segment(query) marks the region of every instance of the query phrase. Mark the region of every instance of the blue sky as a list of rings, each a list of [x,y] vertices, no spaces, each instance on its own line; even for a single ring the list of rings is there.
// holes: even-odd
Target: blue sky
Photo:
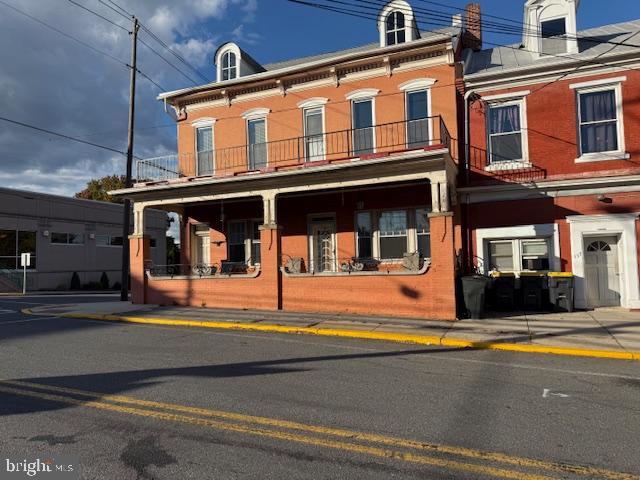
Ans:
[[[3,116],[106,146],[122,152],[126,150],[129,71],[125,68],[130,56],[129,20],[98,0],[74,0],[86,9],[62,0],[3,0],[11,6],[0,4],[0,102]],[[323,11],[282,0],[113,0],[135,15],[160,38],[183,56],[211,82],[214,78],[213,55],[223,41],[234,40],[261,64],[343,49],[377,41],[378,36],[375,22]],[[125,163],[122,154],[72,142],[0,121],[0,186],[69,195],[81,190],[89,179],[124,173]],[[137,89],[136,137],[135,154],[143,159],[176,152],[175,126],[156,99],[160,89],[141,77]],[[167,91],[192,86],[186,75],[204,84],[197,74],[181,64],[142,30],[139,37],[178,67],[173,68],[143,45],[139,46],[139,69]],[[640,0],[582,0],[578,18],[580,29],[640,18]],[[521,21],[524,0],[480,0],[484,13]],[[416,9],[437,10],[451,14],[466,4],[464,0],[435,0],[450,7],[437,6],[423,0],[409,0]],[[517,43],[521,37],[485,33],[488,41],[503,44]],[[85,46],[62,35],[60,31],[77,37]],[[333,0],[365,4],[363,0]],[[38,21],[47,23],[59,32],[46,28]],[[109,21],[85,10],[90,9]],[[423,30],[437,27],[421,25]],[[379,4],[384,0],[367,0]]]

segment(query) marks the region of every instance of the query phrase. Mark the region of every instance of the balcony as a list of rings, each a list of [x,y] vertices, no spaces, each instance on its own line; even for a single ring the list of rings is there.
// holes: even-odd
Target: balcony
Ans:
[[[140,186],[162,182],[176,182],[197,177],[204,178],[259,174],[269,172],[292,170],[348,161],[373,159],[409,151],[448,149],[451,155],[452,144],[449,132],[440,115],[416,120],[395,122],[363,128],[330,132],[319,135],[313,135],[198,152],[188,152],[136,161],[136,183]]]

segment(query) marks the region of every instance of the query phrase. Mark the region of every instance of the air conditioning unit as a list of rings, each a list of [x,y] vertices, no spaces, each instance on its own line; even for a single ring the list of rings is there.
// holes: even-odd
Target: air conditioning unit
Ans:
[[[523,270],[539,271],[548,270],[549,268],[549,260],[545,258],[539,258],[535,259],[523,259]]]

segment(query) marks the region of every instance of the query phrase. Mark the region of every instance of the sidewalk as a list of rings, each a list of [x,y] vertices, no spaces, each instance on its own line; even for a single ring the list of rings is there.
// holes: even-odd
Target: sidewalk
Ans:
[[[477,320],[463,320],[456,322],[441,322],[393,318],[246,310],[212,309],[181,307],[160,307],[152,305],[133,305],[128,302],[101,302],[44,306],[30,309],[27,313],[41,315],[179,326],[231,329],[284,333],[300,333],[447,346],[466,348],[488,349],[640,360],[640,314],[618,309],[612,309],[567,313],[524,313]]]

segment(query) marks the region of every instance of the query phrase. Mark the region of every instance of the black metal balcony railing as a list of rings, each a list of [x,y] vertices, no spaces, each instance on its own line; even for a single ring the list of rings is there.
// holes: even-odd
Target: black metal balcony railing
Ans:
[[[369,257],[334,257],[330,256],[317,259],[310,259],[282,254],[281,259],[281,265],[286,273],[294,275],[301,274],[353,274],[363,272],[386,274],[419,272],[425,267],[425,263],[430,263],[430,259],[422,257],[418,252],[406,253],[403,259],[389,259]]]
[[[220,176],[250,172],[291,168],[358,157],[366,157],[387,154],[407,150],[431,148],[446,148],[450,150],[452,146],[451,137],[441,115],[421,119],[390,123],[363,128],[338,131],[255,144],[196,152],[182,153],[137,161],[137,182],[165,181],[185,177],[208,176]]]
[[[148,272],[151,277],[165,278],[182,277],[216,277],[238,275],[247,275],[260,269],[251,259],[245,262],[237,262],[223,261],[219,263],[195,264],[181,264],[159,265],[152,264],[148,266]]]

